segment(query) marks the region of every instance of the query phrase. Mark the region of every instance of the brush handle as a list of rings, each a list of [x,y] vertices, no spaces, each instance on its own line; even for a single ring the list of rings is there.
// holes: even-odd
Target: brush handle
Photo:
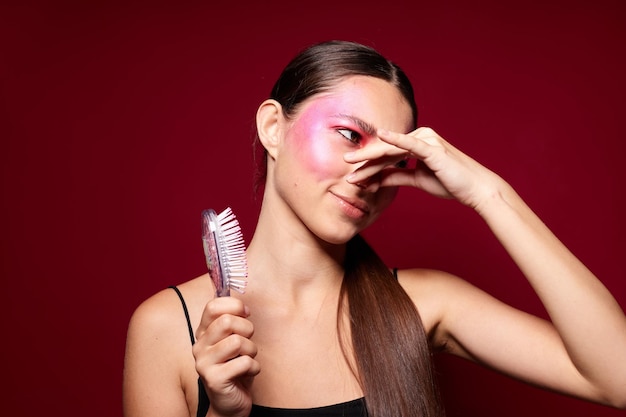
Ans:
[[[210,276],[216,288],[216,295],[219,297],[230,295],[230,288],[227,282],[228,278],[223,270],[221,259],[219,239],[219,224],[218,217],[215,211],[211,209],[207,209],[202,212],[202,238],[205,257]]]

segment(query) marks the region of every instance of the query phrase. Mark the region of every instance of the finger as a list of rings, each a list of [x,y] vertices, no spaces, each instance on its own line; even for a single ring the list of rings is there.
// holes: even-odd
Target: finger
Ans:
[[[253,358],[258,354],[256,344],[249,339],[239,335],[230,335],[213,345],[206,347],[199,346],[195,349],[196,359],[198,363],[202,362],[206,365],[210,365],[218,363],[222,363],[231,360],[240,356],[249,356]]]
[[[450,198],[452,197],[445,187],[441,183],[428,169],[407,170],[397,169],[390,169],[382,172],[382,176],[380,184],[381,187],[388,187],[409,186],[420,189],[430,194],[444,198]]]
[[[415,178],[416,174],[414,170],[398,169],[388,169],[383,172],[381,176],[380,183],[381,187],[411,186],[417,186]]]
[[[210,392],[219,392],[228,387],[236,380],[243,377],[252,377],[260,374],[260,364],[254,359],[248,356],[240,356],[230,361],[214,366],[207,370],[203,375],[207,387]]]
[[[430,128],[422,127],[417,129],[409,134],[402,134],[381,129],[378,132],[378,136],[382,141],[408,152],[410,156],[420,159],[426,159],[433,153],[433,147],[441,148],[445,141]]]
[[[237,335],[232,335],[227,338],[219,342],[215,345],[209,346],[202,346],[197,344],[193,346],[192,351],[195,361],[195,366],[198,373],[206,377],[214,367],[237,359],[243,356],[254,359],[258,352],[256,345],[250,340]]]
[[[400,160],[404,157],[406,153],[405,151],[380,140],[375,140],[363,147],[354,151],[344,154],[344,160],[349,163],[357,163],[369,160],[373,160],[385,157],[396,158],[396,160]]]
[[[239,357],[228,362],[222,365],[223,369],[227,374],[231,374],[236,377],[253,376],[257,376],[260,372],[260,364],[254,359],[249,356],[239,356]]]
[[[249,310],[242,301],[234,297],[216,297],[207,303],[203,311],[200,324],[199,325],[196,332],[196,339],[200,339],[203,333],[214,320],[223,315],[228,314],[235,316],[244,317],[249,317]]]
[[[249,338],[254,334],[254,327],[252,323],[245,318],[228,314],[224,314],[214,319],[204,331],[198,332],[199,336],[197,341],[210,345],[214,344],[230,335],[234,334]]]
[[[373,177],[385,169],[395,167],[399,162],[404,160],[404,158],[394,157],[385,158],[369,161],[356,169],[347,176],[346,180],[350,183],[361,183]]]

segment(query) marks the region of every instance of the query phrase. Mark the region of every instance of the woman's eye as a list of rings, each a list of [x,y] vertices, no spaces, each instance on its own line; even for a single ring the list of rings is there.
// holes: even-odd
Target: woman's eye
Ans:
[[[408,165],[408,161],[405,159],[396,163],[395,166],[398,168],[406,168]]]
[[[349,129],[338,129],[337,131],[343,136],[350,141],[356,144],[358,144],[359,143],[361,139],[361,135],[356,132]]]

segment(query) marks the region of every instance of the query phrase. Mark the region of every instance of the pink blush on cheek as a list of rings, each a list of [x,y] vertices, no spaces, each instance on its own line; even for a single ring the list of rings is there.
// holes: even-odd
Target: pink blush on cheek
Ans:
[[[343,160],[343,155],[341,151],[333,148],[333,138],[329,137],[330,133],[325,124],[325,118],[318,109],[310,108],[299,119],[296,125],[293,126],[291,141],[294,151],[300,165],[313,174],[317,180],[322,180],[331,176],[336,175],[341,171],[341,167],[346,163]]]

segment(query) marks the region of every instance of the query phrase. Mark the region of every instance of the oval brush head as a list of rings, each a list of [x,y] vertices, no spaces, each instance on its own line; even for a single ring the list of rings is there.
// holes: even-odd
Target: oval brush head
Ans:
[[[247,281],[247,262],[245,252],[245,245],[240,226],[229,206],[219,216],[213,209],[207,209],[202,212],[202,240],[208,269],[217,291],[217,296],[229,296],[231,288],[243,294]]]

